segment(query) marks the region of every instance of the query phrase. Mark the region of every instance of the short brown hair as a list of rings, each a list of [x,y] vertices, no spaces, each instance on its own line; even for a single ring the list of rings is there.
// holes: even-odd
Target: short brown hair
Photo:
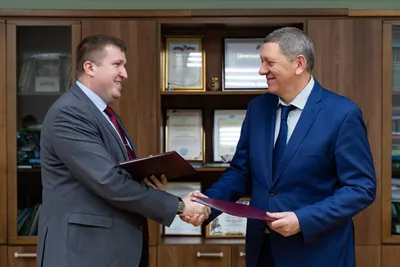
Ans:
[[[126,54],[127,48],[124,42],[120,39],[116,37],[108,35],[100,34],[96,35],[89,36],[84,38],[78,46],[76,52],[77,57],[76,62],[76,73],[77,77],[80,77],[84,71],[83,65],[85,61],[89,61],[93,62],[97,64],[105,57],[104,48],[108,46],[114,46],[118,48]]]

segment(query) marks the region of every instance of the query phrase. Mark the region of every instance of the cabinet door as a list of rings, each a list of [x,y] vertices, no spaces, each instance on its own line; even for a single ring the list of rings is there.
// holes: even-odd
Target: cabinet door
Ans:
[[[389,265],[385,264],[380,265],[382,260],[381,253],[381,247],[380,245],[378,246],[356,246],[355,248],[356,262],[356,266],[359,267],[389,267]]]
[[[395,267],[399,266],[400,258],[400,247],[396,245],[386,245],[382,246],[382,267]]]
[[[314,41],[315,49],[315,67],[313,71],[314,77],[326,88],[340,94],[347,96],[362,108],[375,165],[377,181],[376,200],[370,207],[360,213],[354,217],[356,241],[356,245],[378,245],[381,241],[381,201],[381,160],[382,138],[381,130],[382,124],[381,98],[382,78],[381,63],[382,39],[382,20],[376,19],[351,19],[347,20],[328,19],[324,20],[308,20],[307,25],[307,32]]]
[[[6,243],[7,237],[6,233],[7,229],[7,218],[6,207],[7,203],[6,172],[6,158],[7,154],[6,149],[6,29],[4,21],[0,21],[0,245]]]
[[[99,20],[86,20],[82,22],[82,37],[97,34],[107,34],[115,36],[123,40],[127,46],[127,67],[128,79],[124,80],[122,97],[113,105],[113,109],[119,114],[130,136],[135,144],[138,153],[140,157],[158,153],[159,147],[158,132],[160,131],[159,124],[157,119],[159,95],[158,77],[159,61],[157,45],[157,25],[156,21],[137,21],[125,20],[121,21]],[[158,238],[158,227],[156,223],[149,220],[150,241],[150,245],[156,245]]]
[[[232,248],[232,267],[246,267],[246,256],[245,245],[241,245],[233,247]]]
[[[7,261],[7,246],[0,246],[0,267],[6,267],[8,266]]]
[[[383,114],[382,119],[382,136],[383,138],[382,159],[382,238],[384,243],[400,243],[400,23],[391,21],[384,24],[383,41],[383,77],[382,110]]]
[[[66,21],[7,21],[7,90],[6,95],[7,105],[6,128],[7,132],[6,137],[7,144],[8,232],[9,244],[35,244],[36,240],[38,216],[40,210],[42,191],[40,169],[40,128],[43,119],[48,109],[57,98],[70,87],[75,75],[74,70],[75,48],[80,40],[80,22]]]
[[[26,246],[22,247],[8,247],[8,263],[10,267],[36,267],[36,246]]]
[[[157,267],[157,247],[153,246],[149,248],[149,267]]]
[[[189,266],[196,267],[231,267],[231,250],[230,246],[199,245],[168,245],[166,246],[159,246],[158,251],[158,267],[185,267]]]

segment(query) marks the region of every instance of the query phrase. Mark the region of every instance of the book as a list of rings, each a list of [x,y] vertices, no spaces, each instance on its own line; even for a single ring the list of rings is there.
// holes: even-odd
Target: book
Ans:
[[[119,167],[127,171],[132,177],[134,179],[138,181],[142,181],[145,177],[149,178],[152,175],[159,177],[164,174],[168,180],[172,180],[189,176],[191,176],[197,173],[196,169],[188,162],[184,159],[175,151],[171,151],[146,157],[134,159],[132,160],[118,163]]]

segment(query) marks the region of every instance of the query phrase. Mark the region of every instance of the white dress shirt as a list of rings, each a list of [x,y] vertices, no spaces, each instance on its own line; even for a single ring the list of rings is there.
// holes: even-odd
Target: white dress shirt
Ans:
[[[314,80],[312,76],[309,82],[306,86],[289,105],[296,106],[296,109],[291,111],[288,115],[287,121],[288,129],[288,133],[286,143],[287,143],[291,136],[295,128],[303,110],[314,85]],[[278,109],[276,115],[275,133],[274,140],[274,146],[280,131],[281,113],[281,108]],[[279,104],[286,106],[288,105],[279,97],[278,108]]]

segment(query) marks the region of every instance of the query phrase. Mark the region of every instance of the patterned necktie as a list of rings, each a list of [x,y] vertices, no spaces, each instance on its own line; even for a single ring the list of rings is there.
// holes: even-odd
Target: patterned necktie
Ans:
[[[281,118],[280,129],[278,137],[276,141],[275,146],[273,152],[273,176],[274,178],[279,163],[286,147],[288,130],[287,122],[287,118],[290,111],[291,111],[297,108],[296,107],[291,105],[290,106],[286,106],[280,105],[281,107]]]
[[[112,107],[107,106],[104,111],[107,114],[114,126],[117,130],[127,151],[130,158],[131,159],[132,159],[136,158],[133,151],[129,145],[128,145],[124,132],[121,127],[117,120],[115,113],[111,108]]]

